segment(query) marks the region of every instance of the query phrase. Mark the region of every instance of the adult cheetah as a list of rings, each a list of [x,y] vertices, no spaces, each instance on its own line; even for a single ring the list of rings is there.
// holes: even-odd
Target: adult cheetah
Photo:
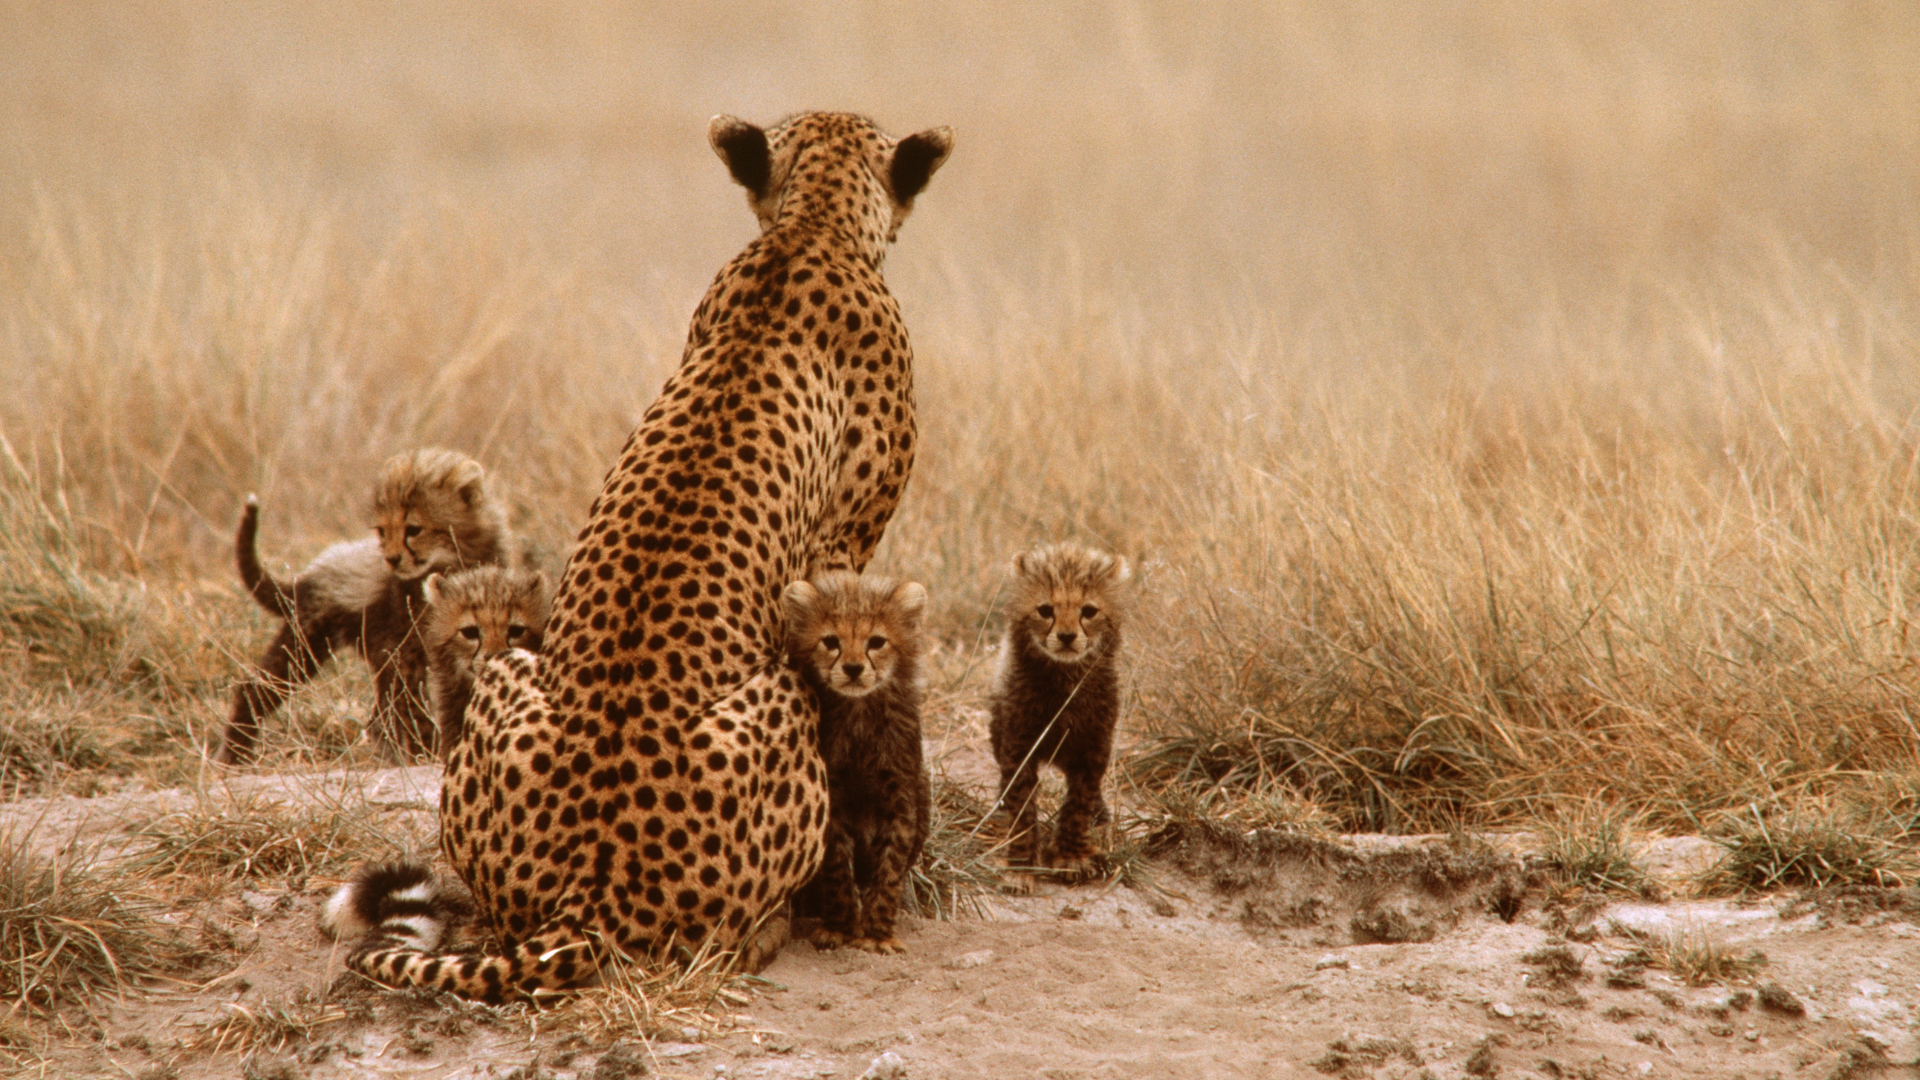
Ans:
[[[466,737],[449,758],[441,806],[441,847],[503,943],[498,954],[432,955],[440,931],[415,885],[371,896],[396,875],[363,877],[334,907],[364,912],[375,927],[348,958],[349,967],[386,984],[442,989],[489,1001],[585,984],[607,955],[652,956],[677,945],[739,947],[766,917],[776,922],[760,941],[784,939],[773,914],[822,862],[827,784],[816,746],[817,702],[783,660],[782,587],[831,569],[862,570],[909,479],[915,437],[908,336],[880,273],[885,254],[915,199],[952,149],[952,132],[939,127],[894,141],[860,115],[808,112],[765,130],[724,115],[711,122],[708,140],[747,193],[763,232],[722,270],[694,314],[684,357],[613,466],[559,584],[543,654],[513,651],[478,666]]]

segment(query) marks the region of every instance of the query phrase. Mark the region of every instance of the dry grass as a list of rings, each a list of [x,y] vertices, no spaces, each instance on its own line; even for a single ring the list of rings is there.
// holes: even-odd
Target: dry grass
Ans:
[[[992,815],[993,807],[974,796],[968,789],[937,774],[934,780],[933,815],[922,857],[910,873],[907,894],[910,908],[925,917],[950,919],[961,913],[979,914],[980,898],[1003,888],[1004,845],[1003,828],[996,828]]]
[[[131,829],[130,835],[147,846],[128,859],[128,869],[150,878],[228,881],[266,878],[287,880],[299,889],[315,874],[340,874],[363,863],[400,857],[404,853],[391,828],[380,823],[376,808],[303,799],[292,802],[259,796],[226,802],[205,800],[192,809],[166,814]]]
[[[76,851],[54,860],[32,851],[24,834],[0,834],[0,997],[12,1011],[49,1012],[96,998],[178,970],[196,957],[196,951],[181,938],[177,929],[156,918],[163,910],[155,900],[141,897],[127,878],[88,862]]]
[[[1654,934],[1630,929],[1616,923],[1613,928],[1637,943],[1638,949],[1616,962],[1616,966],[1659,968],[1692,986],[1727,985],[1751,981],[1768,962],[1764,954],[1755,949],[1737,954],[1705,928],[1687,927],[1665,934]]]
[[[749,991],[758,978],[737,972],[735,954],[704,947],[669,964],[628,960],[603,967],[601,986],[560,997],[536,1023],[551,1030],[570,1027],[603,1044],[616,1037],[639,1038],[650,1041],[658,1037],[685,1038],[689,1029],[708,1036],[731,1028],[736,1011],[750,1002]]]
[[[1726,851],[1699,881],[1701,890],[1712,893],[1766,892],[1789,888],[1818,889],[1853,886],[1903,887],[1920,878],[1920,861],[1909,839],[1890,825],[1877,805],[1838,810],[1830,806],[1813,805],[1764,807],[1756,804],[1724,817],[1712,836]]]
[[[519,523],[558,560],[624,436],[680,353],[686,312],[753,223],[700,134],[719,109],[761,119],[820,104],[868,109],[892,127],[953,123],[960,142],[887,267],[916,337],[923,453],[878,565],[930,586],[936,632],[968,650],[995,607],[1006,555],[1041,538],[1072,536],[1145,557],[1128,728],[1144,745],[1138,783],[1256,819],[1409,830],[1521,821],[1566,793],[1595,797],[1654,828],[1686,827],[1771,798],[1887,797],[1916,772],[1913,594],[1920,581],[1920,143],[1920,14],[1900,3],[1473,4],[1272,5],[1206,14],[1159,2],[1004,18],[959,5],[855,6],[836,18],[768,4],[721,22],[646,5],[546,15],[510,5],[403,4],[348,18],[303,4],[8,7],[0,110],[13,150],[0,161],[0,434],[8,444],[0,495],[0,711],[89,711],[109,733],[134,713],[158,718],[140,734],[93,739],[189,752],[223,716],[225,685],[267,633],[228,585],[231,524],[247,491],[263,496],[269,554],[292,564],[358,530],[371,468],[395,449],[437,442],[478,454],[511,485]],[[269,753],[305,761],[354,751],[299,703]],[[95,771],[87,741],[47,737],[34,757]]]
[[[1659,899],[1663,893],[1659,885],[1632,855],[1630,821],[1585,803],[1565,808],[1540,822],[1546,836],[1537,857],[1561,887],[1601,893],[1611,893]]]
[[[303,988],[282,999],[228,1006],[220,1018],[196,1025],[178,1045],[182,1053],[239,1056],[302,1051],[336,1035],[341,1025],[353,1028],[378,1023],[398,1031],[397,1041],[407,1053],[428,1054],[436,1037],[465,1038],[478,1026],[524,1034],[529,1038],[561,1036],[561,1045],[606,1045],[616,1039],[640,1039],[643,1054],[650,1053],[652,1040],[708,1037],[737,1029],[737,1011],[751,1002],[753,989],[765,981],[737,972],[734,954],[705,947],[676,957],[672,963],[628,958],[604,966],[600,985],[531,1002],[485,1005],[445,994],[417,990],[395,991],[346,975],[324,994]]]
[[[189,1053],[227,1054],[234,1055],[276,1052],[312,1041],[319,1032],[332,1026],[358,1018],[355,1010],[342,1003],[328,1000],[303,989],[286,1001],[251,1005],[231,1002],[219,1019],[194,1026],[180,1042],[180,1049]]]

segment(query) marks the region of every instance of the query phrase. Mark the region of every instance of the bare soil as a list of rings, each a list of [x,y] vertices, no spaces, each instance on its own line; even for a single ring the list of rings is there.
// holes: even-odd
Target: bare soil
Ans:
[[[1352,837],[1333,842],[1190,825],[1165,828],[1148,847],[1147,885],[1040,886],[1033,895],[984,898],[979,914],[950,921],[906,920],[907,955],[886,958],[795,943],[757,979],[735,985],[745,1005],[713,1008],[712,1021],[654,1033],[594,1031],[530,1009],[499,1010],[373,989],[341,975],[337,946],[316,931],[316,911],[338,877],[211,883],[181,891],[176,918],[219,945],[226,961],[189,979],[29,1024],[23,1070],[57,1076],[300,1078],[394,1076],[609,1080],[625,1077],[1381,1077],[1842,1077],[1919,1075],[1920,905],[1910,890],[1868,890],[1822,896],[1640,902],[1553,895],[1526,864],[1527,837],[1477,839]],[[370,804],[401,847],[431,851],[434,769],[236,778],[205,793],[169,792],[21,801],[5,808],[0,827],[28,828],[47,850],[75,843],[103,857],[140,851],[139,825],[181,808],[226,802],[243,810],[274,799]],[[1635,954],[1644,942],[1677,934],[1745,957],[1758,949],[1765,963],[1732,985],[1691,986]],[[1715,856],[1714,844],[1684,838],[1647,841],[1643,859],[1676,893]]]

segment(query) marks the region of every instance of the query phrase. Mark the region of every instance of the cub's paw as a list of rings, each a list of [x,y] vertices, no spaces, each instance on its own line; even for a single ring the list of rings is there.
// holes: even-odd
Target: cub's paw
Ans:
[[[855,948],[881,955],[896,955],[906,952],[906,947],[892,934],[879,938],[862,938],[850,940],[848,944]]]
[[[823,927],[814,931],[809,939],[816,949],[823,951],[829,951],[837,949],[844,945],[853,944],[858,946],[858,940],[842,932]]]
[[[1007,892],[1016,895],[1028,895],[1033,892],[1038,876],[1029,870],[1009,868],[1004,878],[1004,886]]]
[[[1065,851],[1055,852],[1049,861],[1052,867],[1064,882],[1076,884],[1095,879],[1101,876],[1101,859],[1098,853],[1090,849],[1069,852]]]

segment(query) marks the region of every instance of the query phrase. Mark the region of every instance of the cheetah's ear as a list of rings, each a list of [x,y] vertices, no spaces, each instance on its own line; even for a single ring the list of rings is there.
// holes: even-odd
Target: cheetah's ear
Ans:
[[[757,199],[765,198],[771,175],[770,150],[764,130],[732,116],[721,114],[710,121],[708,132],[709,143],[727,166],[733,178]]]
[[[471,507],[480,506],[485,500],[485,469],[478,462],[468,459],[459,463],[451,470],[448,478],[451,486],[457,491],[464,503]]]
[[[441,573],[435,572],[429,575],[423,584],[423,593],[429,605],[440,605],[444,600],[444,589],[445,581]]]
[[[923,615],[927,599],[927,591],[920,583],[908,581],[898,585],[889,597],[889,601],[906,621],[914,626],[918,626]]]
[[[889,171],[889,179],[895,199],[903,206],[911,206],[914,199],[926,186],[934,172],[940,168],[952,151],[954,135],[950,128],[943,126],[926,130],[901,139],[895,147]]]
[[[1130,562],[1124,556],[1114,555],[1113,560],[1113,566],[1109,575],[1111,584],[1120,585],[1130,581],[1132,574],[1132,568]]]
[[[799,620],[821,600],[821,594],[809,581],[797,580],[788,585],[783,592],[781,600],[784,613],[789,620]]]
[[[1031,576],[1030,567],[1030,560],[1037,552],[1030,550],[1024,550],[1015,554],[1012,561],[1012,566],[1016,576],[1026,578]]]

